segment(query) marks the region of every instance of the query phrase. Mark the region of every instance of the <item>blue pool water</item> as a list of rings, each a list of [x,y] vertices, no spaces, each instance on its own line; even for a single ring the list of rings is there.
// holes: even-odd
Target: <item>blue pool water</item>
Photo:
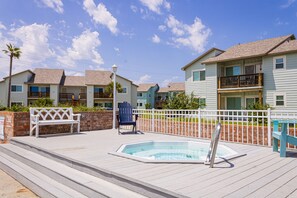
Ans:
[[[153,160],[205,160],[206,158],[209,147],[209,143],[197,142],[192,141],[172,142],[161,142],[151,141],[149,142],[144,142],[140,143],[123,145],[117,152],[119,152],[130,155],[136,157]],[[237,154],[236,152],[229,148],[223,145],[219,145],[216,157],[225,157]]]

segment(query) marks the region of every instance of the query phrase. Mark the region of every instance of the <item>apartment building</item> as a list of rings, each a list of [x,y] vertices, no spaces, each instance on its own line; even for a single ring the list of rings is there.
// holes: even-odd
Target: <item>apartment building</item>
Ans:
[[[158,109],[162,109],[164,104],[169,98],[174,96],[177,94],[186,92],[185,91],[185,83],[183,82],[170,82],[167,87],[161,87],[156,94],[155,104],[155,108]]]
[[[11,96],[11,105],[15,105],[15,104],[27,106],[34,103],[38,98],[50,98],[54,100],[54,104],[63,103],[71,103],[74,105],[80,104],[90,107],[98,106],[110,109],[113,107],[113,98],[109,95],[105,94],[104,90],[111,81],[112,83],[113,73],[109,71],[87,70],[85,72],[85,76],[66,76],[63,69],[50,69],[38,68],[33,71],[27,70],[12,75]],[[117,75],[116,79],[122,86],[123,90],[121,93],[117,93],[117,102],[120,103],[126,101],[132,104],[133,107],[136,107],[137,101],[137,85],[133,84],[133,82],[121,76]],[[0,104],[6,107],[7,103],[8,77],[5,77],[0,83]]]
[[[145,109],[147,104],[147,107],[153,108],[155,105],[155,101],[156,93],[159,89],[159,85],[158,84],[150,83],[146,83],[144,84],[139,84],[138,88],[137,89],[137,108],[140,109]]]
[[[246,108],[251,103],[257,102],[268,104],[274,109],[289,110],[297,110],[297,85],[296,81],[297,71],[297,42],[294,35],[289,35],[242,44],[235,45],[224,51],[217,48],[212,48],[183,67],[182,70],[185,71],[185,90],[187,95],[193,93],[196,97],[205,98],[206,109],[224,109],[237,110]]]

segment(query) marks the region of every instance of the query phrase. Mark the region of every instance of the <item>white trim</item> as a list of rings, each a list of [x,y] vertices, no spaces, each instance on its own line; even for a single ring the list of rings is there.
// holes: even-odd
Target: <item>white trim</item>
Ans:
[[[277,56],[273,57],[273,69],[276,70],[285,70],[286,68],[286,55],[282,55],[284,56]],[[282,68],[280,68],[276,69],[276,59],[280,59],[281,57],[283,59],[283,63],[284,67]]]
[[[23,84],[11,84],[11,93],[23,93],[24,88]],[[20,92],[16,91],[12,91],[12,86],[21,86],[22,87],[22,91]]]
[[[206,81],[206,69],[205,68],[203,69],[198,69],[192,70],[192,77],[191,75],[192,78],[192,82],[195,83],[199,82]],[[194,72],[199,72],[199,80],[198,81],[194,81]],[[201,71],[205,71],[205,80],[200,80],[200,73]]]
[[[259,86],[255,87],[247,87],[233,88],[222,88],[218,89],[218,91],[231,90],[243,90],[252,89],[256,89],[263,88],[263,86]]]
[[[275,92],[274,95],[274,107],[286,107],[287,106],[286,104],[287,96],[286,98],[286,93],[284,92]],[[283,106],[279,105],[276,105],[276,96],[283,96],[284,98],[284,105]]]

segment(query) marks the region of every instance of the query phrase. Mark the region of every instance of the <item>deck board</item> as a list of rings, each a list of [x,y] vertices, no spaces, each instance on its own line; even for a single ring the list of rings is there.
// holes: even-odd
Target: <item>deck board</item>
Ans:
[[[278,153],[272,152],[272,148],[239,144],[220,142],[240,153],[245,153],[245,156],[230,160],[226,162],[215,164],[215,168],[210,168],[202,164],[159,164],[145,163],[108,154],[117,150],[122,144],[139,142],[151,140],[179,141],[184,140],[198,141],[196,139],[166,135],[147,133],[136,135],[117,135],[117,130],[101,130],[103,131],[85,132],[83,136],[73,135],[44,138],[24,137],[17,137],[16,139],[74,159],[133,179],[144,182],[157,187],[177,193],[183,196],[192,197],[242,197],[246,196],[253,197],[297,197],[297,153],[291,157],[284,158],[280,158]],[[204,142],[209,142],[205,140],[198,140]]]

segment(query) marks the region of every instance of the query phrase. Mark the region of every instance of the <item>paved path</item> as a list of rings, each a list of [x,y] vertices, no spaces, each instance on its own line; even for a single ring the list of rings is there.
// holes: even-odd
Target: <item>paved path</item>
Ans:
[[[0,169],[0,197],[3,198],[37,198],[37,196],[32,192],[18,182],[13,178],[8,175]]]

